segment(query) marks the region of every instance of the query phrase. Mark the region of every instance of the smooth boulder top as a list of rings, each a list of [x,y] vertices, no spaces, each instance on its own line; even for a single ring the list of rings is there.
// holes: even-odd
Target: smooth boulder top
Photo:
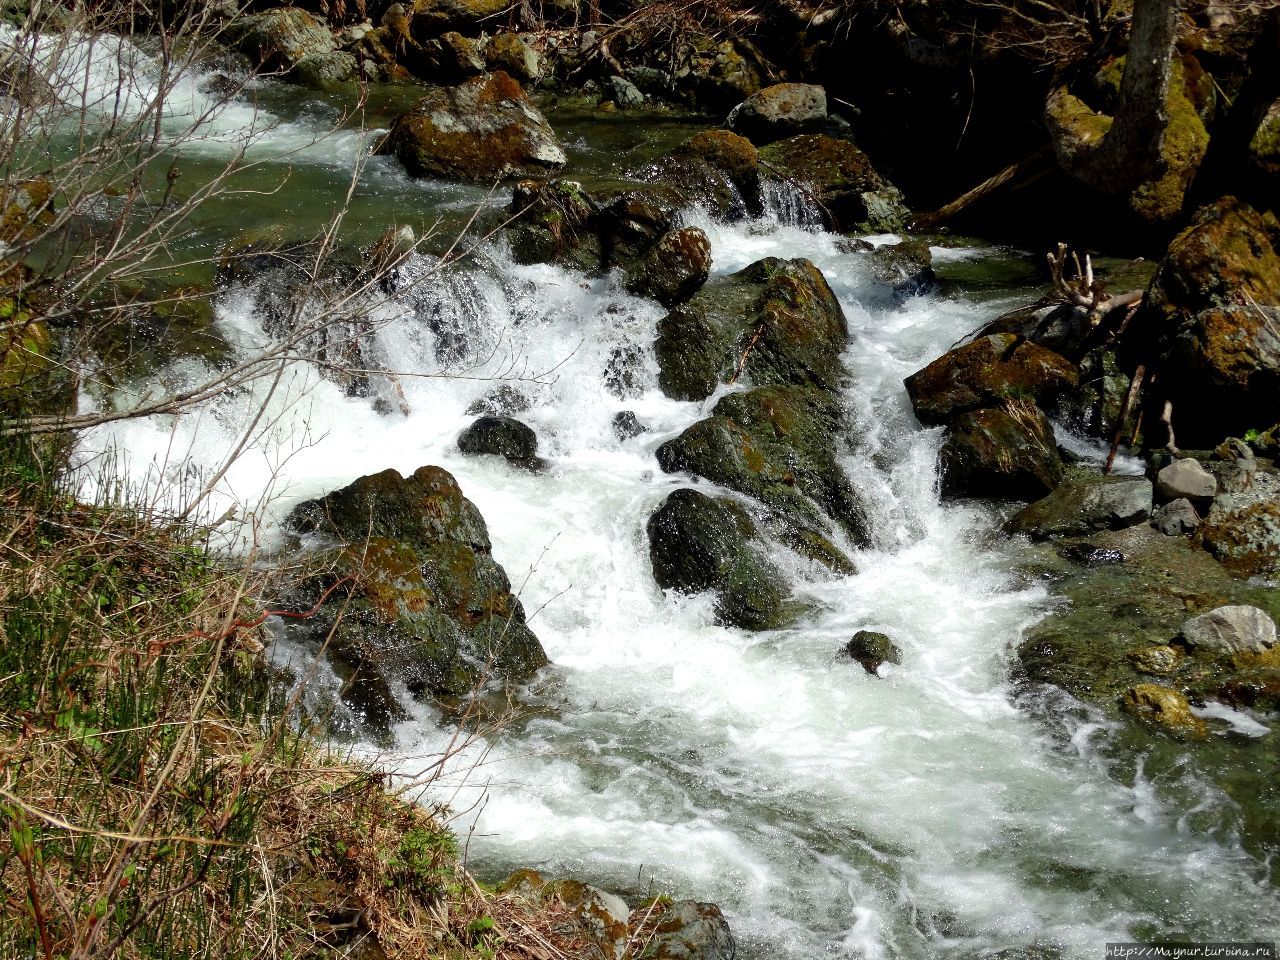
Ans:
[[[799,83],[781,83],[767,87],[749,97],[732,110],[726,120],[729,128],[758,144],[763,144],[804,132],[820,129],[826,122],[828,115],[826,91],[821,86]]]
[[[1156,477],[1155,490],[1158,502],[1165,503],[1184,498],[1193,502],[1213,500],[1218,491],[1218,480],[1194,458],[1186,458],[1172,463],[1160,470]]]
[[[1231,605],[1218,608],[1187,621],[1182,627],[1181,636],[1190,646],[1229,654],[1250,653],[1263,653],[1275,646],[1277,633],[1276,624],[1266,612],[1257,607],[1246,605]]]

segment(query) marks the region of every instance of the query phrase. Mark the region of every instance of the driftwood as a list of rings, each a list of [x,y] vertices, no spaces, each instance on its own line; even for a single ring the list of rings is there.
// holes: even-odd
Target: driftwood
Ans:
[[[1050,150],[1042,149],[1028,157],[1007,166],[992,176],[939,209],[916,218],[912,223],[913,229],[922,230],[933,229],[1021,176],[1045,166],[1050,157]]]

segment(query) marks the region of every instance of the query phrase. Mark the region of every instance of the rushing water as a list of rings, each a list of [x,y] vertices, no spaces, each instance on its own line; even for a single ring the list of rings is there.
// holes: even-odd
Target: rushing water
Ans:
[[[184,489],[216,471],[247,430],[253,443],[226,471],[208,511],[257,511],[264,539],[292,504],[379,469],[442,464],[486,516],[497,557],[516,583],[554,666],[528,696],[533,715],[457,757],[429,796],[450,801],[474,866],[488,874],[523,865],[625,891],[657,890],[719,902],[730,916],[744,957],[969,957],[1038,943],[1072,957],[1100,957],[1104,941],[1140,938],[1275,939],[1280,903],[1254,880],[1256,866],[1231,843],[1196,834],[1140,780],[1130,788],[1108,778],[1084,728],[1064,739],[1013,707],[1008,679],[1012,645],[1045,608],[1046,592],[1015,574],[1016,546],[1000,540],[988,510],[938,501],[935,462],[939,435],[914,421],[901,381],[992,315],[1002,304],[961,291],[894,302],[857,254],[841,253],[833,237],[795,223],[794,198],[780,197],[774,216],[730,226],[687,212],[711,236],[715,274],[728,274],[766,255],[813,259],[837,291],[852,331],[847,353],[852,452],[844,464],[866,500],[875,547],[857,553],[858,574],[832,580],[782,555],[815,612],[797,628],[760,635],[714,626],[708,601],[663,594],[650,573],[644,522],[670,491],[693,481],[658,470],[654,449],[708,412],[710,405],[670,401],[658,391],[651,346],[660,307],[624,294],[609,279],[591,280],[550,266],[514,266],[495,243],[473,265],[426,278],[382,318],[377,349],[403,371],[434,375],[403,378],[410,415],[385,415],[299,364],[254,422],[265,385],[223,398],[186,418],[118,423],[85,436],[82,453],[124,450],[124,467],[138,483],[175,482]],[[549,470],[534,475],[494,458],[463,458],[455,447],[469,405],[511,375],[534,404],[522,418],[537,430]],[[470,194],[408,183],[386,165],[375,165],[362,186],[368,234],[399,218],[408,197],[456,204]],[[408,775],[430,764],[451,735],[427,709],[397,730],[398,748],[382,759]],[[219,295],[217,325],[238,352],[264,340],[254,292],[237,287]],[[855,630],[888,631],[903,651],[902,664],[875,678],[838,653]],[[338,148],[303,151],[306,190],[341,181],[341,165],[360,138],[348,133]],[[619,346],[640,353],[637,394],[621,400],[606,388],[604,371]],[[258,138],[257,148],[290,150],[313,138],[304,111]],[[619,410],[633,410],[650,432],[620,442],[609,422]],[[992,249],[942,248],[940,263],[1008,256]],[[208,374],[191,359],[162,371],[170,383]],[[589,123],[575,133],[576,157],[591,155]],[[224,142],[235,133],[225,112],[216,131]],[[284,199],[254,215],[280,215]]]

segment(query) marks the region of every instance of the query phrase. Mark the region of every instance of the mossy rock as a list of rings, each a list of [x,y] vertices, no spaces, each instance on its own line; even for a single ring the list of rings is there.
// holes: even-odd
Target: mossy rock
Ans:
[[[404,683],[413,694],[448,704],[489,683],[512,684],[527,681],[548,662],[540,644],[526,624],[524,610],[501,566],[494,560],[485,521],[448,472],[438,467],[422,467],[407,479],[392,469],[363,478],[323,498],[300,504],[289,517],[288,527],[313,539],[311,562],[326,572],[302,583],[296,591],[299,605],[313,604],[326,590],[330,591],[318,614],[295,628],[319,644],[332,632],[330,656],[380,684]]]
[[[50,181],[38,178],[7,184],[0,186],[0,244],[11,246],[15,243],[33,238],[41,226],[53,221],[53,186]]]
[[[788,601],[789,590],[782,572],[764,556],[755,524],[741,505],[725,497],[711,497],[690,488],[674,491],[648,521],[647,530],[652,568],[659,587],[686,593],[713,592],[716,596],[716,617],[722,623],[751,630],[777,629],[791,622],[800,607]]]
[[[829,540],[828,527],[833,522],[855,545],[867,543],[866,521],[858,495],[837,461],[841,437],[848,430],[837,398],[813,387],[777,386],[730,394],[718,401],[709,418],[695,423],[678,437],[664,443],[657,451],[658,464],[667,472],[688,471],[763,503],[773,521],[773,531],[786,545],[839,573],[851,572],[853,563]]]
[[[455,87],[434,88],[410,111],[397,118],[376,152],[397,156],[411,176],[485,182],[514,177],[544,176],[562,167],[568,160],[552,128],[518,83],[503,71],[478,76]]]
[[[758,152],[748,139],[726,130],[707,130],[695,135],[646,170],[637,171],[637,176],[668,185],[677,192],[683,205],[699,205],[721,219],[732,220],[759,215],[762,209]]]
[[[1235,510],[1213,513],[1197,532],[1197,541],[1229,569],[1242,576],[1280,577],[1280,501],[1266,500]]]
[[[839,302],[820,271],[810,261],[767,258],[732,275],[707,282],[689,302],[675,309],[659,323],[655,351],[660,368],[659,383],[666,395],[683,400],[699,400],[710,396],[720,384],[741,378],[756,384],[799,384],[835,391],[846,376],[841,356],[848,339],[847,322]]]
[[[664,233],[639,262],[629,270],[625,288],[633,294],[654,299],[664,306],[670,308],[689,299],[707,281],[712,261],[710,242],[704,231],[697,227],[686,227]]]
[[[485,22],[497,17],[508,9],[509,5],[502,0],[413,0],[405,6],[409,9],[414,36],[421,41],[449,30],[473,31]]]
[[[878,173],[865,153],[851,142],[820,134],[803,134],[770,144],[760,150],[761,165],[768,173],[796,183],[819,204],[825,221],[830,229],[841,232],[895,232],[901,230],[909,213],[897,188]]]
[[[1250,141],[1250,162],[1256,172],[1270,178],[1273,183],[1280,183],[1280,100],[1277,100],[1268,110]]]
[[[1207,726],[1203,720],[1192,713],[1186,697],[1174,690],[1157,684],[1141,683],[1127,690],[1122,699],[1124,709],[1137,718],[1175,736],[1202,738],[1208,735]]]
[[[945,432],[939,458],[943,495],[1016,500],[1037,500],[1049,494],[1062,479],[1063,469],[1052,425],[1038,407],[1026,401],[1012,401],[1002,406],[981,408],[961,414],[952,420]]]
[[[1078,386],[1077,366],[1060,355],[1012,333],[993,333],[978,338],[945,354],[904,381],[917,417],[925,424],[946,424],[965,412],[1011,400],[1024,400],[1043,404]]]

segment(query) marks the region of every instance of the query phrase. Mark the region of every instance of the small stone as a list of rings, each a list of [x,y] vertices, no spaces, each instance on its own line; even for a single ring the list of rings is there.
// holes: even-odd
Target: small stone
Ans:
[[[1266,612],[1256,607],[1245,605],[1231,605],[1221,607],[1194,618],[1183,625],[1181,635],[1189,646],[1228,654],[1247,653],[1262,653],[1276,645],[1276,624]]]
[[[621,109],[625,110],[643,107],[645,102],[644,94],[631,82],[624,77],[614,76],[607,79],[607,86],[611,100]]]
[[[1125,710],[1140,719],[1176,735],[1200,738],[1207,735],[1207,728],[1203,720],[1193,713],[1187,700],[1182,694],[1170,688],[1154,684],[1138,684],[1125,692],[1122,703]]]
[[[1157,508],[1152,515],[1151,523],[1153,527],[1166,536],[1186,536],[1193,532],[1201,523],[1200,516],[1189,499],[1179,498]]]
[[[845,651],[869,673],[875,675],[880,665],[884,663],[899,664],[901,655],[898,648],[891,638],[885,634],[873,631],[858,631],[847,644]]]
[[[617,412],[612,421],[612,426],[615,434],[620,441],[626,441],[647,432],[648,428],[639,422],[634,412],[629,410]]]
[[[1136,671],[1155,676],[1167,676],[1175,670],[1181,656],[1175,648],[1168,645],[1158,645],[1141,650],[1132,652],[1127,655],[1127,659]]]
[[[1185,458],[1174,462],[1160,470],[1156,477],[1155,486],[1156,500],[1161,503],[1167,503],[1179,499],[1208,502],[1216,495],[1218,486],[1216,478],[1194,458]]]

